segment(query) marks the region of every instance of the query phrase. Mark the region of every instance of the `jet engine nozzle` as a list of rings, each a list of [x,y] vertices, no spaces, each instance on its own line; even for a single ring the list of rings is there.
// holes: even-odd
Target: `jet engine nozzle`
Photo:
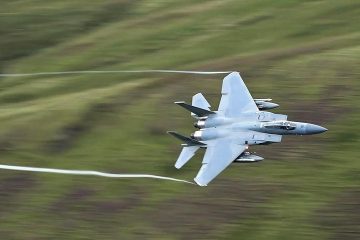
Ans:
[[[191,138],[196,140],[199,141],[205,141],[217,138],[224,136],[229,133],[220,130],[212,129],[204,128],[206,129],[203,129],[196,131],[192,134],[191,133]]]
[[[192,125],[196,128],[201,129],[205,127],[205,120],[200,120],[196,122]]]
[[[196,131],[190,135],[191,138],[196,140],[201,141],[202,139],[202,132],[200,131]]]

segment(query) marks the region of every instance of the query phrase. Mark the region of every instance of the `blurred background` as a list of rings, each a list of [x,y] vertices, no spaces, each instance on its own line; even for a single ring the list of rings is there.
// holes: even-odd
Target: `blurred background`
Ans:
[[[75,0],[19,0],[0,2],[0,73],[19,73],[86,70],[171,69],[183,70],[239,71],[254,98],[271,98],[281,106],[273,112],[289,115],[288,119],[319,124],[329,129],[326,133],[315,136],[283,137],[283,143],[251,148],[266,160],[258,164],[233,164],[206,188],[180,183],[147,179],[116,179],[17,172],[0,170],[0,239],[360,239],[360,121],[359,100],[360,82],[360,3],[356,1],[297,1],[235,0],[209,1]],[[219,100],[223,75],[208,76],[152,73],[132,74],[112,74],[0,77],[0,164],[104,171],[118,173],[146,173],[192,180],[201,166],[202,152],[179,171],[173,167],[180,151],[180,142],[165,133],[168,129],[188,134],[194,131],[190,114],[173,103],[178,100],[191,101],[191,96],[201,91],[216,110]]]

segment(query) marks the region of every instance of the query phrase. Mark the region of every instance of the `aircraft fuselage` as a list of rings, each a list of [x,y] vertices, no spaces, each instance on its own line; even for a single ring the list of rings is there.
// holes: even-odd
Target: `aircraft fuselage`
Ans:
[[[193,125],[201,129],[192,134],[192,138],[193,138],[199,141],[209,141],[230,135],[235,135],[239,137],[241,143],[244,138],[244,143],[248,145],[272,143],[281,141],[281,135],[310,135],[325,132],[327,129],[315,124],[302,122],[288,121],[286,120],[287,116],[280,114],[276,114],[268,112],[261,112],[246,114],[241,118],[228,118],[221,116],[220,113],[206,119],[200,119]]]

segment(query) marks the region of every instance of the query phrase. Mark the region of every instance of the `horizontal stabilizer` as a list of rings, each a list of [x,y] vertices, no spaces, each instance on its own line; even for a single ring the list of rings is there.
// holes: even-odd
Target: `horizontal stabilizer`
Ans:
[[[198,141],[182,135],[174,131],[168,131],[167,133],[182,141],[188,145],[189,146],[202,146],[207,145]]]
[[[176,162],[175,165],[176,168],[179,169],[183,166],[194,156],[196,151],[201,147],[199,146],[187,146],[183,147],[182,151],[179,156],[179,157]]]
[[[204,117],[213,114],[215,114],[215,112],[211,111],[201,108],[190,105],[182,101],[178,102],[174,102],[178,105],[195,114],[200,117]]]

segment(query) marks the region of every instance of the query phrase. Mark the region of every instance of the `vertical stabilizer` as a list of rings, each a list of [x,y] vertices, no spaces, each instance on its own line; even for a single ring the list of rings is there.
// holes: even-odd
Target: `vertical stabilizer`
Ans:
[[[182,150],[179,156],[179,157],[176,162],[175,165],[176,168],[179,169],[183,166],[194,156],[196,151],[201,147],[199,146],[184,146]]]
[[[205,98],[201,93],[198,93],[192,97],[192,106],[198,107],[203,109],[211,111],[210,110],[211,105],[210,107],[210,105]],[[195,117],[196,115],[193,113],[191,113],[191,116]]]

